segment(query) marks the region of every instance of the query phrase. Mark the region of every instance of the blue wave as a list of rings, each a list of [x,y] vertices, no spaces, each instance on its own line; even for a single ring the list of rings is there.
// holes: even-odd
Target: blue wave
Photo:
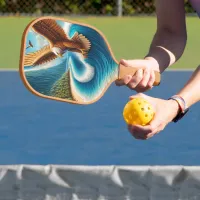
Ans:
[[[110,81],[116,73],[118,66],[113,59],[107,45],[100,34],[94,30],[88,27],[72,24],[70,28],[69,35],[71,37],[73,36],[75,32],[81,33],[82,34],[91,41],[91,48],[89,52],[88,56],[85,60],[87,63],[95,68],[95,73],[94,78],[90,81],[86,83],[81,83],[78,81],[73,77],[73,79],[74,85],[76,89],[85,99],[89,101],[93,99],[98,97],[102,91]],[[78,64],[73,64],[72,67],[76,70],[79,66]],[[74,60],[74,58],[72,54],[69,54],[69,56],[72,56]]]

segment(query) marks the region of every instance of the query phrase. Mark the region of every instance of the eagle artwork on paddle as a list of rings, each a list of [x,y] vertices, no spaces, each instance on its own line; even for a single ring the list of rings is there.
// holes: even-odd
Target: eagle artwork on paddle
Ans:
[[[91,45],[90,41],[83,35],[76,32],[72,38],[69,38],[61,27],[57,24],[55,20],[51,19],[44,19],[35,23],[32,27],[33,30],[43,36],[48,40],[49,44],[49,45],[45,46],[39,50],[35,52],[29,53],[25,55],[24,64],[24,66],[35,66],[47,63],[57,58],[62,56],[66,51],[77,52],[81,54],[85,58],[86,58],[90,49]]]

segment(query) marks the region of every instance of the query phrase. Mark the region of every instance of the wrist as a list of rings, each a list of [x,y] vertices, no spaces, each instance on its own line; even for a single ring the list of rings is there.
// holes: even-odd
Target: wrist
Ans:
[[[161,46],[153,46],[150,51],[146,57],[154,58],[157,62],[159,66],[159,71],[162,73],[167,68],[176,62],[176,59],[174,53],[169,50],[165,47]]]
[[[159,72],[160,72],[160,69],[158,61],[154,58],[150,56],[146,57],[144,59],[149,61],[150,63],[150,67]]]
[[[168,99],[168,102],[172,111],[173,115],[172,118],[173,116],[172,120],[177,116],[180,111],[181,113],[181,110],[179,104],[177,103],[178,102],[172,99]]]
[[[182,97],[179,95],[175,95],[171,97],[167,100],[171,102],[174,101],[173,105],[174,107],[174,113],[176,113],[176,114],[173,120],[171,121],[176,122],[178,121],[188,112],[189,108],[188,109],[187,104],[183,97]],[[176,105],[174,104],[175,102],[177,107],[178,105],[178,108],[174,106]]]

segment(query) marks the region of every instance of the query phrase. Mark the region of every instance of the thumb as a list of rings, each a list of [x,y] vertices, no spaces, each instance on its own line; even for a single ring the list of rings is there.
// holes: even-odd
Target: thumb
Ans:
[[[127,67],[135,67],[139,68],[144,67],[144,63],[142,61],[144,60],[126,60],[122,59],[121,61],[120,59],[120,64],[121,64]]]
[[[131,64],[130,60],[121,59],[120,61],[120,65],[121,64],[127,67],[131,65]]]

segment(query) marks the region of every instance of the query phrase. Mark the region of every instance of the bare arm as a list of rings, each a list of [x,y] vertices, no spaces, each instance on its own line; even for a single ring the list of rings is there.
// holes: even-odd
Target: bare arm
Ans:
[[[189,80],[183,88],[183,89],[180,90],[177,94],[181,96],[185,99],[186,102],[188,107],[189,107],[198,102],[199,100],[200,102],[200,65],[194,72]]]
[[[176,62],[182,55],[186,46],[187,36],[185,19],[184,0],[156,0],[157,27],[157,29],[150,47],[148,55],[147,54],[146,59],[154,60],[153,57],[158,61],[159,67],[160,72],[162,72],[169,66]]]
[[[186,45],[187,37],[185,17],[184,0],[156,0],[157,25],[157,29],[149,49],[149,51],[145,58],[146,59],[121,60],[120,63],[124,66],[137,68],[138,69],[134,76],[126,76],[121,80],[116,82],[117,86],[125,85],[134,90],[138,92],[144,92],[152,88],[155,80],[155,76],[154,71],[157,71],[161,73],[168,67],[174,63],[180,58],[184,51]],[[143,68],[143,70],[140,69]]]

